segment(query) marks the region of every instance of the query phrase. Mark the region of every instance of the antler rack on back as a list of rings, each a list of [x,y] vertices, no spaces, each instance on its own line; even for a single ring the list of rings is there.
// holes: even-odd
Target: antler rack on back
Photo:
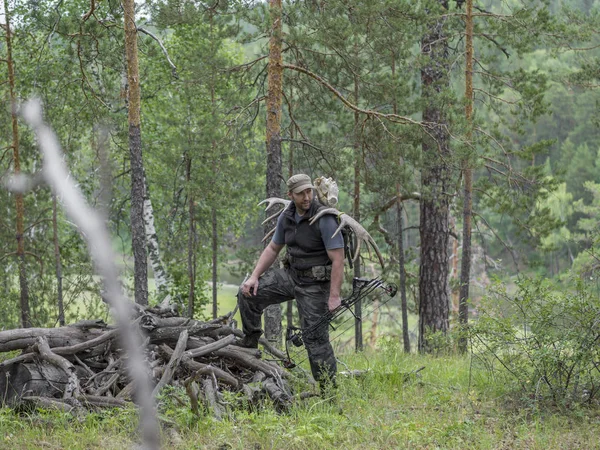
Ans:
[[[289,355],[288,342],[292,342],[294,346],[299,347],[303,345],[303,337],[308,336],[315,333],[324,326],[327,325],[334,329],[332,322],[348,309],[356,319],[360,319],[354,315],[351,309],[356,303],[362,300],[377,289],[382,289],[390,298],[395,296],[397,292],[397,286],[392,283],[386,283],[380,278],[371,279],[354,277],[353,280],[353,289],[351,294],[346,298],[342,299],[341,304],[335,309],[324,314],[319,320],[309,327],[305,329],[301,329],[294,327],[288,327],[286,335],[286,351],[288,359],[284,362],[284,366],[288,368],[296,367]]]
[[[372,248],[375,253],[382,268],[384,267],[384,262],[383,257],[374,239],[363,226],[349,215],[334,208],[323,208],[310,219],[310,225],[314,224],[318,219],[327,214],[336,216],[339,222],[338,226],[332,237],[336,236],[343,228],[351,231],[349,234],[351,240],[350,247],[353,251],[350,261],[355,261],[358,257],[363,242],[368,251]],[[278,204],[283,205],[283,208],[270,216],[263,221],[263,225],[281,214],[284,209],[288,207],[291,201],[275,197],[270,197],[260,202],[258,205],[267,204],[265,211]],[[275,227],[271,231],[266,234],[262,241],[263,243],[275,233]]]

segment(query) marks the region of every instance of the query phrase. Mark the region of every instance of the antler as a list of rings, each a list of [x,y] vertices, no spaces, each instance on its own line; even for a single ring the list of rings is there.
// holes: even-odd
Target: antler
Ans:
[[[377,256],[382,267],[384,267],[384,261],[380,251],[375,241],[362,225],[348,215],[333,208],[326,208],[319,211],[316,215],[311,218],[310,223],[311,225],[322,216],[326,214],[332,214],[339,218],[340,223],[332,237],[338,234],[341,230],[343,228],[347,226],[351,228],[357,239],[357,243],[355,252],[352,256],[352,260],[355,261],[358,257],[362,243],[364,242],[368,251],[370,252],[369,244],[372,247]]]
[[[267,218],[262,222],[262,225],[279,216],[288,206],[292,202],[289,200],[287,200],[276,197],[271,197],[261,201],[258,205],[259,206],[265,203],[267,204],[265,211],[267,211],[272,207],[277,204],[283,205],[283,208],[278,211]],[[264,242],[275,233],[275,228],[271,229],[264,237],[261,242]]]

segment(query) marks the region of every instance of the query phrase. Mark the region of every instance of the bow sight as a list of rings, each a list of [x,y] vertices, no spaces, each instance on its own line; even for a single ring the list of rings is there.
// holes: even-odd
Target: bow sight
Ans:
[[[288,326],[286,332],[286,345],[287,361],[283,361],[286,368],[293,368],[295,365],[290,358],[288,344],[290,341],[294,346],[299,347],[304,344],[303,338],[319,331],[323,326],[327,325],[336,330],[332,323],[337,318],[348,309],[357,320],[362,320],[352,312],[351,307],[360,301],[364,299],[370,294],[377,289],[381,289],[391,298],[395,296],[397,292],[397,286],[392,283],[386,283],[380,278],[371,279],[355,277],[353,280],[353,288],[352,293],[348,297],[341,300],[341,304],[333,310],[326,313],[316,322],[306,329]]]

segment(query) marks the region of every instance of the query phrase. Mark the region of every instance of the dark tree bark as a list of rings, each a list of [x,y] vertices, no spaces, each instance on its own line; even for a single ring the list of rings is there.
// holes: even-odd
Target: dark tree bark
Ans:
[[[403,213],[402,201],[400,195],[398,195],[397,210],[398,238],[398,252],[399,274],[400,285],[399,288],[401,296],[402,331],[403,337],[403,348],[405,353],[410,353],[411,349],[410,344],[410,340],[408,326],[408,310],[406,292],[406,283],[405,260],[404,250]]]
[[[356,221],[360,223],[360,183],[361,169],[360,165],[362,160],[361,153],[361,141],[359,132],[360,128],[360,115],[355,110],[354,115],[354,181],[353,216]],[[355,305],[354,316],[355,314],[355,351],[363,351],[362,312],[362,301],[359,300]],[[354,81],[354,96],[355,102],[358,106],[359,86],[358,77],[355,74]],[[358,258],[354,264],[354,277],[361,277],[360,257]]]
[[[269,8],[272,26],[269,42],[268,82],[266,132],[267,167],[266,180],[266,197],[281,197],[280,181],[282,177],[281,124],[283,91],[282,86],[283,63],[282,52],[282,5],[281,0],[269,0]],[[267,308],[264,313],[266,339],[279,346],[282,341],[282,313],[280,305],[272,305]],[[276,219],[265,224],[265,234],[276,225]]]
[[[62,266],[59,240],[58,236],[57,215],[57,202],[56,195],[52,194],[53,208],[53,216],[52,220],[55,261],[55,265],[57,285],[57,295],[58,317],[59,325],[64,327],[65,321],[62,282],[63,277],[62,274]]]
[[[463,177],[464,181],[463,206],[463,235],[459,306],[459,322],[464,331],[468,324],[468,305],[470,281],[472,246],[472,238],[471,234],[472,228],[472,170],[469,159],[467,157],[463,162]],[[473,0],[466,0],[466,66],[465,73],[466,87],[465,91],[466,103],[465,113],[467,122],[468,130],[467,139],[469,143],[472,137],[470,129],[472,123],[473,103],[473,17],[472,12],[473,4]],[[460,353],[465,353],[467,350],[467,339],[462,333],[458,344]]]
[[[193,318],[195,311],[195,306],[194,302],[195,298],[196,262],[195,253],[196,231],[194,196],[189,188],[188,195],[188,213],[189,217],[187,254],[188,276],[189,287],[188,294],[188,317]],[[190,154],[186,152],[186,180],[189,187],[191,182],[192,159]]]
[[[17,249],[16,253],[19,276],[21,321],[22,327],[31,327],[31,317],[25,259],[24,230],[24,207],[23,194],[20,192],[15,193],[16,213],[16,233]],[[12,135],[13,166],[15,177],[21,173],[20,165],[19,136],[17,114],[17,106],[15,88],[14,64],[12,56],[12,40],[10,24],[10,13],[8,1],[4,0],[5,22],[6,32],[5,37],[7,49],[7,55],[6,60],[8,73],[9,91],[11,111]]]
[[[213,319],[217,319],[218,315],[217,287],[218,283],[218,221],[217,208],[213,205],[211,210],[212,234],[212,311]]]
[[[217,297],[218,283],[218,211],[213,199],[212,201],[213,205],[211,209],[212,237],[212,309],[213,319],[218,318],[218,301]],[[215,74],[216,70],[213,68],[210,79],[211,101],[212,110],[216,113],[217,107],[215,93]],[[213,158],[217,156],[217,142],[213,137],[211,144]],[[210,18],[210,27],[211,37],[213,34],[213,24],[214,15],[211,11]],[[216,160],[217,166],[218,164],[218,160]]]
[[[400,287],[399,287],[401,298],[402,329],[403,339],[403,348],[405,353],[411,353],[410,340],[408,328],[408,310],[406,294],[406,280],[404,247],[404,235],[403,212],[401,189],[401,185],[397,183],[397,204],[398,246],[398,262]],[[391,66],[392,76],[395,80],[396,72],[396,55],[392,50],[392,62]],[[393,113],[397,114],[398,112],[396,92],[394,90],[393,97]],[[401,154],[398,161],[401,166],[405,163]]]
[[[288,175],[288,177],[294,176],[294,154],[295,124],[291,122],[290,127],[290,139],[291,139],[289,147]],[[286,305],[286,320],[287,326],[293,326],[293,301],[288,301]],[[293,110],[292,112],[293,104],[293,91],[294,90],[290,89],[290,100],[288,108],[290,116],[293,116]]]
[[[131,181],[131,208],[130,215],[133,253],[134,259],[134,278],[135,302],[142,305],[148,305],[147,263],[146,240],[144,218],[144,175],[141,136],[140,115],[140,93],[137,40],[137,29],[135,23],[135,0],[123,0],[125,39],[125,49],[127,65],[128,93],[128,114]]]
[[[427,61],[421,71],[422,93],[424,103],[423,120],[429,126],[422,143],[423,160],[422,177],[422,194],[420,204],[420,230],[421,250],[419,284],[419,352],[433,351],[429,335],[436,332],[447,332],[449,325],[449,287],[448,283],[449,265],[448,251],[450,190],[451,172],[448,162],[450,156],[449,137],[446,118],[439,94],[449,86],[448,75],[449,71],[448,54],[444,30],[445,18],[440,15],[431,25],[421,44],[421,53]],[[448,0],[439,0],[442,9],[447,10]]]

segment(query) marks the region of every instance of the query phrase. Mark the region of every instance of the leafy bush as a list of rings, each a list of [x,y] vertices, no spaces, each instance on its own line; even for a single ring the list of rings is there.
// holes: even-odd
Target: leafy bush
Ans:
[[[596,286],[578,279],[572,280],[569,288],[560,287],[547,280],[537,279],[523,279],[517,282],[517,291],[511,295],[502,284],[495,284],[482,303],[479,318],[471,329],[471,341],[476,359],[483,364],[497,377],[505,377],[506,387],[511,391],[520,393],[523,399],[563,406],[597,401],[600,390],[600,301]]]

